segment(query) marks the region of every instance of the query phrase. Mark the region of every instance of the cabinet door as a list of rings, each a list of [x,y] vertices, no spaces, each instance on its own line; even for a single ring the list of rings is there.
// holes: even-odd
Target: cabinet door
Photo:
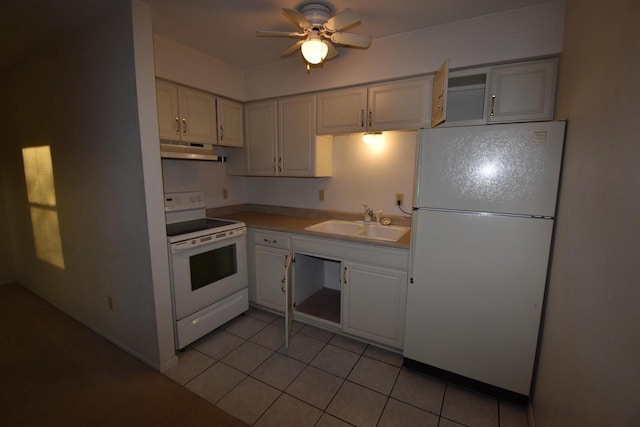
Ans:
[[[282,281],[285,276],[285,268],[288,261],[289,254],[288,250],[259,245],[255,245],[254,248],[256,291],[256,302],[260,305],[282,312],[285,312],[285,294],[282,289]]]
[[[181,136],[180,134],[181,130],[178,103],[178,87],[173,84],[159,80],[157,80],[156,85],[157,103],[158,113],[159,133],[160,139],[177,140],[179,141]]]
[[[513,65],[491,68],[491,81],[489,103],[489,123],[547,120],[553,119],[556,84],[557,60],[535,62],[521,65]]]
[[[245,105],[245,138],[247,161],[247,175],[271,176],[276,175],[276,170],[277,156],[276,152],[277,146],[277,136],[276,101],[268,101],[255,103]]]
[[[434,127],[446,121],[447,107],[448,83],[448,76],[449,58],[443,62],[433,78],[433,88],[431,104],[431,126]]]
[[[182,134],[182,140],[195,143],[212,144],[216,144],[216,128],[215,97],[207,93],[187,88],[179,87],[179,109],[181,118]]]
[[[391,83],[372,86],[368,88],[368,114],[366,119],[369,131],[380,131],[424,128],[429,126],[429,108],[431,77],[414,79]]]
[[[344,262],[344,271],[342,296],[343,300],[343,328],[345,332],[397,348],[402,348],[404,331],[404,319],[406,304],[407,276],[406,272],[360,264]]]
[[[244,136],[243,107],[240,103],[221,98],[217,98],[217,125],[218,123],[217,141],[218,145],[234,147],[244,147]]]
[[[322,93],[317,95],[317,134],[335,134],[364,132],[366,128],[367,102],[367,91],[366,87],[353,88]]]
[[[278,150],[277,169],[279,175],[290,176],[313,176],[315,172],[315,138],[316,100],[314,95],[304,95],[278,100]]]

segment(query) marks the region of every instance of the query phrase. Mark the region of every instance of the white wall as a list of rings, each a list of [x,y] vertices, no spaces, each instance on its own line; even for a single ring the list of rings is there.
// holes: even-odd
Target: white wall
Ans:
[[[634,0],[596,1],[567,0],[565,42],[560,66],[558,117],[569,119],[555,243],[539,360],[533,397],[536,427],[573,426],[640,426],[640,197],[640,145],[637,140],[640,133],[640,86],[636,83],[640,72],[640,3]]]
[[[159,35],[154,34],[154,49],[156,76],[240,101],[245,100],[244,83],[244,71],[212,57]]]
[[[412,75],[435,72],[444,59],[450,58],[450,67],[454,68],[554,54],[560,53],[562,46],[563,16],[563,2],[558,1],[413,31],[373,40],[371,46],[365,50],[339,48],[341,55],[327,62],[320,68],[306,72],[304,63],[298,54],[284,60],[274,59],[274,63],[246,70],[246,100],[253,100],[357,84]]]
[[[233,205],[247,203],[246,182],[244,177],[227,176],[225,170],[225,164],[216,162],[168,159],[162,159],[162,165],[164,188],[164,192],[203,191],[207,208]],[[223,199],[223,189],[227,189],[228,199]]]
[[[412,199],[415,156],[417,132],[385,132],[383,145],[376,149],[362,142],[362,134],[334,136],[333,145],[333,174],[331,178],[265,178],[255,177],[247,178],[247,200],[252,203],[353,212],[365,211],[361,204],[365,203],[377,210],[382,210],[389,215],[402,215],[395,205],[395,193],[405,193],[405,210],[410,210]],[[320,189],[325,189],[325,201],[319,201],[318,193]]]
[[[162,370],[175,362],[174,324],[173,320],[168,259],[168,249],[166,244],[163,188],[161,167],[157,113],[151,9],[146,5],[136,0],[132,2],[133,42],[135,62],[136,86],[141,148],[148,235],[155,311],[155,322],[158,340],[158,351],[157,364]]]
[[[158,365],[159,359],[149,233],[156,226],[147,222],[146,210],[156,196],[145,194],[144,179],[152,179],[151,164],[142,162],[141,141],[143,136],[145,155],[153,154],[147,145],[150,137],[147,126],[140,127],[136,83],[135,64],[142,65],[141,58],[134,51],[131,4],[119,1],[113,11],[96,22],[89,22],[84,30],[52,43],[24,63],[4,73],[0,79],[3,96],[2,115],[11,126],[2,126],[0,133],[3,143],[1,163],[5,180],[7,211],[15,244],[16,277],[19,282],[118,345],[152,365]],[[55,266],[36,256],[33,231],[23,168],[22,148],[47,145],[51,149],[59,230],[64,266]],[[113,311],[108,308],[108,296],[113,298]],[[148,112],[142,111],[140,116],[143,120]]]

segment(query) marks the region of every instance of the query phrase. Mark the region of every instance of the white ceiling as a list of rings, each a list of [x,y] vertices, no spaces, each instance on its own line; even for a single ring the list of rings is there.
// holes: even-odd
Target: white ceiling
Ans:
[[[284,0],[142,0],[152,6],[154,32],[222,60],[240,68],[245,68],[278,61],[281,52],[294,43],[295,39],[268,37],[256,37],[255,31],[261,29],[291,31],[297,28],[282,14],[281,7],[295,8],[301,4],[314,1]],[[374,44],[376,38],[487,14],[548,2],[550,0],[333,0],[324,3],[329,5],[336,14],[348,7],[357,11],[361,17],[361,24],[348,30],[353,32],[372,35]],[[0,70],[18,61],[29,53],[66,32],[74,31],[108,10],[119,0],[14,0],[6,3],[3,7],[0,29]],[[338,47],[339,51],[349,48]]]

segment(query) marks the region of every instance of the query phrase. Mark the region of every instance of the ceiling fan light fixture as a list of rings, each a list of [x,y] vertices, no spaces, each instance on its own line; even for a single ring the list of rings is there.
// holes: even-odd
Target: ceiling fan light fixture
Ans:
[[[328,51],[328,47],[325,41],[322,40],[317,36],[310,35],[308,39],[301,45],[302,54],[306,61],[311,64],[320,64],[327,57]]]

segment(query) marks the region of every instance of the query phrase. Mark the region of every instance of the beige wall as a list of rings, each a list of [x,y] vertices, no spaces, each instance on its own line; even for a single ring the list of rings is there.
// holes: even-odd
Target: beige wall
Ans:
[[[96,22],[89,22],[84,30],[52,43],[27,61],[3,74],[0,79],[0,89],[3,95],[2,117],[13,126],[3,126],[0,130],[3,146],[0,164],[5,182],[7,210],[15,247],[16,280],[113,342],[152,365],[160,363],[154,295],[149,233],[157,222],[147,222],[147,206],[161,208],[161,188],[156,195],[145,194],[145,180],[161,181],[157,133],[148,133],[148,125],[140,125],[139,118],[147,117],[150,111],[138,110],[145,103],[137,98],[153,88],[153,70],[147,65],[151,86],[137,88],[135,64],[145,69],[143,56],[134,50],[132,6],[126,1],[117,3],[113,10]],[[21,149],[35,146],[50,146],[56,198],[55,205],[64,264],[53,265],[38,255],[34,242],[35,229],[43,224],[31,218],[32,206],[28,203]],[[154,155],[156,165],[142,161],[143,149],[145,155]],[[148,50],[151,44],[150,13],[148,19]],[[143,40],[137,40],[136,47],[144,48]],[[153,229],[163,236],[162,225]],[[54,236],[53,229],[47,229],[47,236]],[[109,296],[113,302],[113,311],[108,306]],[[166,248],[163,256],[167,275]]]
[[[640,3],[635,0],[596,1],[567,0],[564,43],[559,81],[558,118],[569,120],[556,235],[540,355],[533,398],[536,427],[595,426],[640,426],[640,101]]]

